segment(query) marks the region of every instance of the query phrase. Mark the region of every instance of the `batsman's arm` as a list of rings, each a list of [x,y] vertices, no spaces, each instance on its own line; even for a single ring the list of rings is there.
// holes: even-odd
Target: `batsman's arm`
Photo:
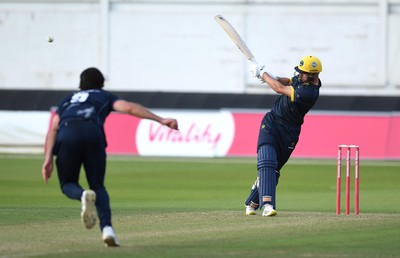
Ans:
[[[277,77],[277,80],[272,77],[271,75],[266,72],[261,72],[260,75],[263,80],[269,85],[269,87],[277,93],[285,95],[291,98],[293,98],[294,89],[290,85],[290,80],[289,78],[281,77]]]
[[[278,80],[282,85],[289,86],[291,85],[291,80],[290,78],[282,77],[278,77]]]
[[[265,65],[261,64],[253,64],[250,70],[253,76],[268,84],[271,89],[280,94],[282,94],[288,96],[293,100],[294,98],[294,90],[292,86],[291,88],[291,81],[289,78],[281,77],[276,76],[271,73],[267,72],[265,69]]]

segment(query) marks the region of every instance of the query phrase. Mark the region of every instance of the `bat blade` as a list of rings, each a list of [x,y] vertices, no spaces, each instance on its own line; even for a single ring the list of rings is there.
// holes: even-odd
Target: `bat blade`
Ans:
[[[249,60],[255,64],[257,64],[257,62],[254,57],[254,56],[242,38],[232,25],[222,16],[217,14],[214,18],[216,21],[220,26],[228,35],[234,43],[239,49],[246,57]]]

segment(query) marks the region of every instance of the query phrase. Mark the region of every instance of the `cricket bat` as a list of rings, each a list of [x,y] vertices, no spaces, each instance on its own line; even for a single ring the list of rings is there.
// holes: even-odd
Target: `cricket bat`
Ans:
[[[248,60],[255,64],[258,64],[253,55],[239,34],[235,29],[224,17],[220,15],[216,15],[214,18],[216,21],[224,30],[239,49],[246,57]]]

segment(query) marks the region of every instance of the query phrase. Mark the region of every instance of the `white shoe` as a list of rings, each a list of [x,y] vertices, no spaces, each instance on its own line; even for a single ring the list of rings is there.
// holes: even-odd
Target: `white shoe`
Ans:
[[[256,215],[256,209],[250,206],[246,206],[246,215]]]
[[[82,195],[81,200],[82,207],[81,216],[82,221],[84,225],[87,229],[90,229],[94,227],[96,223],[97,219],[97,215],[95,203],[96,199],[96,193],[92,190],[85,190]]]
[[[110,226],[106,226],[105,228],[104,226],[102,233],[102,237],[106,247],[116,247],[120,246],[120,244],[116,236],[112,227]]]
[[[268,217],[272,216],[276,216],[277,214],[276,210],[274,210],[272,205],[268,204],[266,204],[264,205],[264,209],[262,215],[262,216],[266,216]]]

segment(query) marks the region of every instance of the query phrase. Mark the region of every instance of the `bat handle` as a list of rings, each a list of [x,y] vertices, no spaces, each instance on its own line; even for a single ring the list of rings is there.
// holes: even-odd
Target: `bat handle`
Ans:
[[[249,60],[255,65],[259,65],[261,63],[257,62],[257,60],[253,59]]]
[[[259,65],[259,63],[254,59],[256,58],[252,58],[248,60],[250,61],[255,65]]]

